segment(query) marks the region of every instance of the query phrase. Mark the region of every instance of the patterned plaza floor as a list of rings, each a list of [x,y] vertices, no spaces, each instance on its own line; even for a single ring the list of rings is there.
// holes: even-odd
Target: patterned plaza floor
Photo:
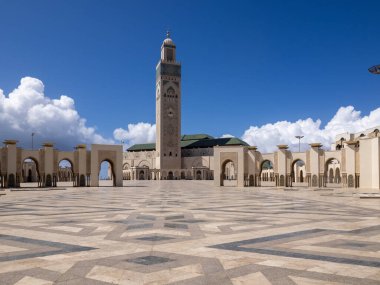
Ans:
[[[218,284],[256,284],[260,285],[275,284],[302,284],[317,285],[334,284],[371,285],[380,284],[380,199],[360,199],[357,193],[342,189],[285,189],[263,188],[216,188],[208,181],[136,181],[127,183],[121,188],[106,187],[94,188],[61,188],[45,191],[0,191],[0,208],[0,284],[35,285],[66,284]]]

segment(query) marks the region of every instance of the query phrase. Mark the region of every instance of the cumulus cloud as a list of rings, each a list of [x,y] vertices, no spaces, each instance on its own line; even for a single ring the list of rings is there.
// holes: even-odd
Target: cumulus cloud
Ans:
[[[35,137],[37,142],[51,141],[55,142],[57,147],[64,149],[69,149],[79,143],[113,143],[113,140],[105,138],[96,132],[95,128],[86,126],[86,119],[81,117],[75,107],[75,103],[73,99],[67,96],[63,95],[58,99],[52,99],[44,95],[44,85],[42,81],[38,79],[29,77],[22,78],[18,87],[11,92],[7,97],[0,88],[0,111],[1,137],[5,139],[16,139],[20,141],[20,145],[24,147],[30,147],[31,135],[32,132],[36,133]]]
[[[225,134],[220,137],[222,138],[230,138],[235,137],[233,135],[229,134]]]
[[[7,95],[0,88],[0,133],[1,139],[18,139],[21,146],[29,148],[31,140],[31,132],[36,133],[36,146],[45,141],[54,141],[59,149],[70,149],[78,143],[112,143],[124,141],[126,147],[139,143],[155,142],[156,136],[156,125],[154,124],[140,122],[135,124],[128,124],[127,129],[119,128],[115,129],[113,133],[114,139],[107,139],[98,133],[94,127],[87,126],[86,119],[80,116],[76,109],[74,100],[67,96],[63,95],[58,99],[51,99],[44,94],[44,84],[38,79],[30,77],[23,77],[20,82],[19,86]],[[277,144],[288,144],[292,150],[298,150],[298,140],[295,136],[300,135],[305,136],[302,140],[302,149],[307,149],[308,143],[321,142],[328,149],[337,134],[347,132],[358,132],[375,126],[380,125],[380,107],[364,116],[352,106],[338,108],[339,109],[330,121],[323,126],[321,120],[315,120],[311,118],[301,119],[295,122],[281,121],[260,126],[251,126],[244,132],[242,139],[251,145],[256,145],[261,152],[271,152],[277,149]],[[225,134],[221,137],[233,137],[229,134]]]
[[[119,128],[115,129],[113,133],[115,140],[120,141],[124,141],[125,147],[127,148],[135,144],[144,143],[151,143],[155,142],[156,138],[156,125],[154,124],[140,122],[136,124],[128,124],[127,129]]]
[[[347,132],[353,133],[362,131],[375,126],[380,125],[380,108],[375,109],[365,116],[362,116],[360,111],[355,110],[353,106],[340,107],[331,120],[323,127],[320,119],[314,120],[310,118],[305,119],[301,119],[295,122],[281,121],[275,123],[271,123],[260,126],[250,126],[243,134],[242,139],[251,145],[256,145],[260,151],[264,153],[268,152],[272,152],[276,150],[278,144],[288,144],[292,150],[298,150],[298,140],[294,137],[298,135],[305,136],[302,140],[303,143],[301,147],[303,149],[307,148],[308,143],[318,142],[323,144],[325,148],[329,148],[332,142],[334,142],[336,135]]]

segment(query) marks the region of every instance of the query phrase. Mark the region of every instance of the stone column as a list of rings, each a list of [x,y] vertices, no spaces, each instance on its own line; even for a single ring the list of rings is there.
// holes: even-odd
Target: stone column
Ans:
[[[43,147],[44,167],[44,177],[45,177],[44,181],[43,186],[52,187],[54,186],[53,178],[54,176],[54,154],[53,143],[49,142],[45,142],[42,146]],[[50,177],[49,178],[49,179],[46,178]]]
[[[21,186],[17,183],[16,178],[18,174],[17,171],[17,147],[16,145],[18,141],[14,140],[5,140],[4,142],[5,146],[6,160],[5,170],[6,168],[5,177],[6,177],[5,182],[5,187],[12,187],[12,188]]]
[[[313,184],[313,176],[316,175],[317,177],[317,185],[316,187],[320,187],[321,186],[319,176],[320,178],[320,169],[321,171],[319,156],[320,158],[320,149],[322,146],[322,144],[318,143],[311,143],[310,146],[311,147],[310,152],[310,181],[309,186],[315,187]]]
[[[220,151],[218,146],[214,147],[214,185],[217,186],[221,186],[221,181],[222,183],[221,177],[221,173],[220,156]]]
[[[287,159],[288,145],[277,145],[278,149],[277,156],[277,169],[279,177],[279,181],[278,186],[283,187],[287,187],[288,185],[287,165]],[[281,177],[282,175],[284,178],[282,182]],[[282,183],[283,182],[283,185],[281,185]]]
[[[351,174],[353,182],[353,185],[346,185],[349,187],[357,187],[356,178],[356,159],[357,147],[356,149],[357,142],[355,141],[347,141],[346,143],[345,152],[344,154],[345,158],[344,160],[342,159],[345,164],[345,168],[348,178]]]

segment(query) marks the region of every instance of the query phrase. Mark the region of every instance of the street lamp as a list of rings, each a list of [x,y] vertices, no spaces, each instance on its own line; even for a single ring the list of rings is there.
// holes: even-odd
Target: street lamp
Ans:
[[[31,133],[32,141],[32,150],[34,150],[34,137],[35,133],[33,132]]]
[[[300,143],[301,139],[305,136],[301,136],[299,135],[294,137],[297,138],[299,141],[299,153],[300,151]]]
[[[379,75],[380,73],[380,65],[376,65],[371,67],[367,70],[370,72],[370,73]]]
[[[344,148],[343,142],[346,140],[342,137],[340,140],[341,144],[341,148]]]

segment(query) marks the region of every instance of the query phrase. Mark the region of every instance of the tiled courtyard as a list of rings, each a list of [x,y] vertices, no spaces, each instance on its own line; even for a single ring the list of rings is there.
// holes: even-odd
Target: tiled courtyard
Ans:
[[[253,188],[215,188],[210,181],[133,181],[125,184],[123,188],[102,187],[98,188],[62,188],[52,191],[8,191],[0,197],[0,285],[97,284],[252,284],[264,285],[269,284],[342,284],[365,285],[380,284],[380,199],[360,199],[355,192],[339,189],[329,189],[321,190]]]

